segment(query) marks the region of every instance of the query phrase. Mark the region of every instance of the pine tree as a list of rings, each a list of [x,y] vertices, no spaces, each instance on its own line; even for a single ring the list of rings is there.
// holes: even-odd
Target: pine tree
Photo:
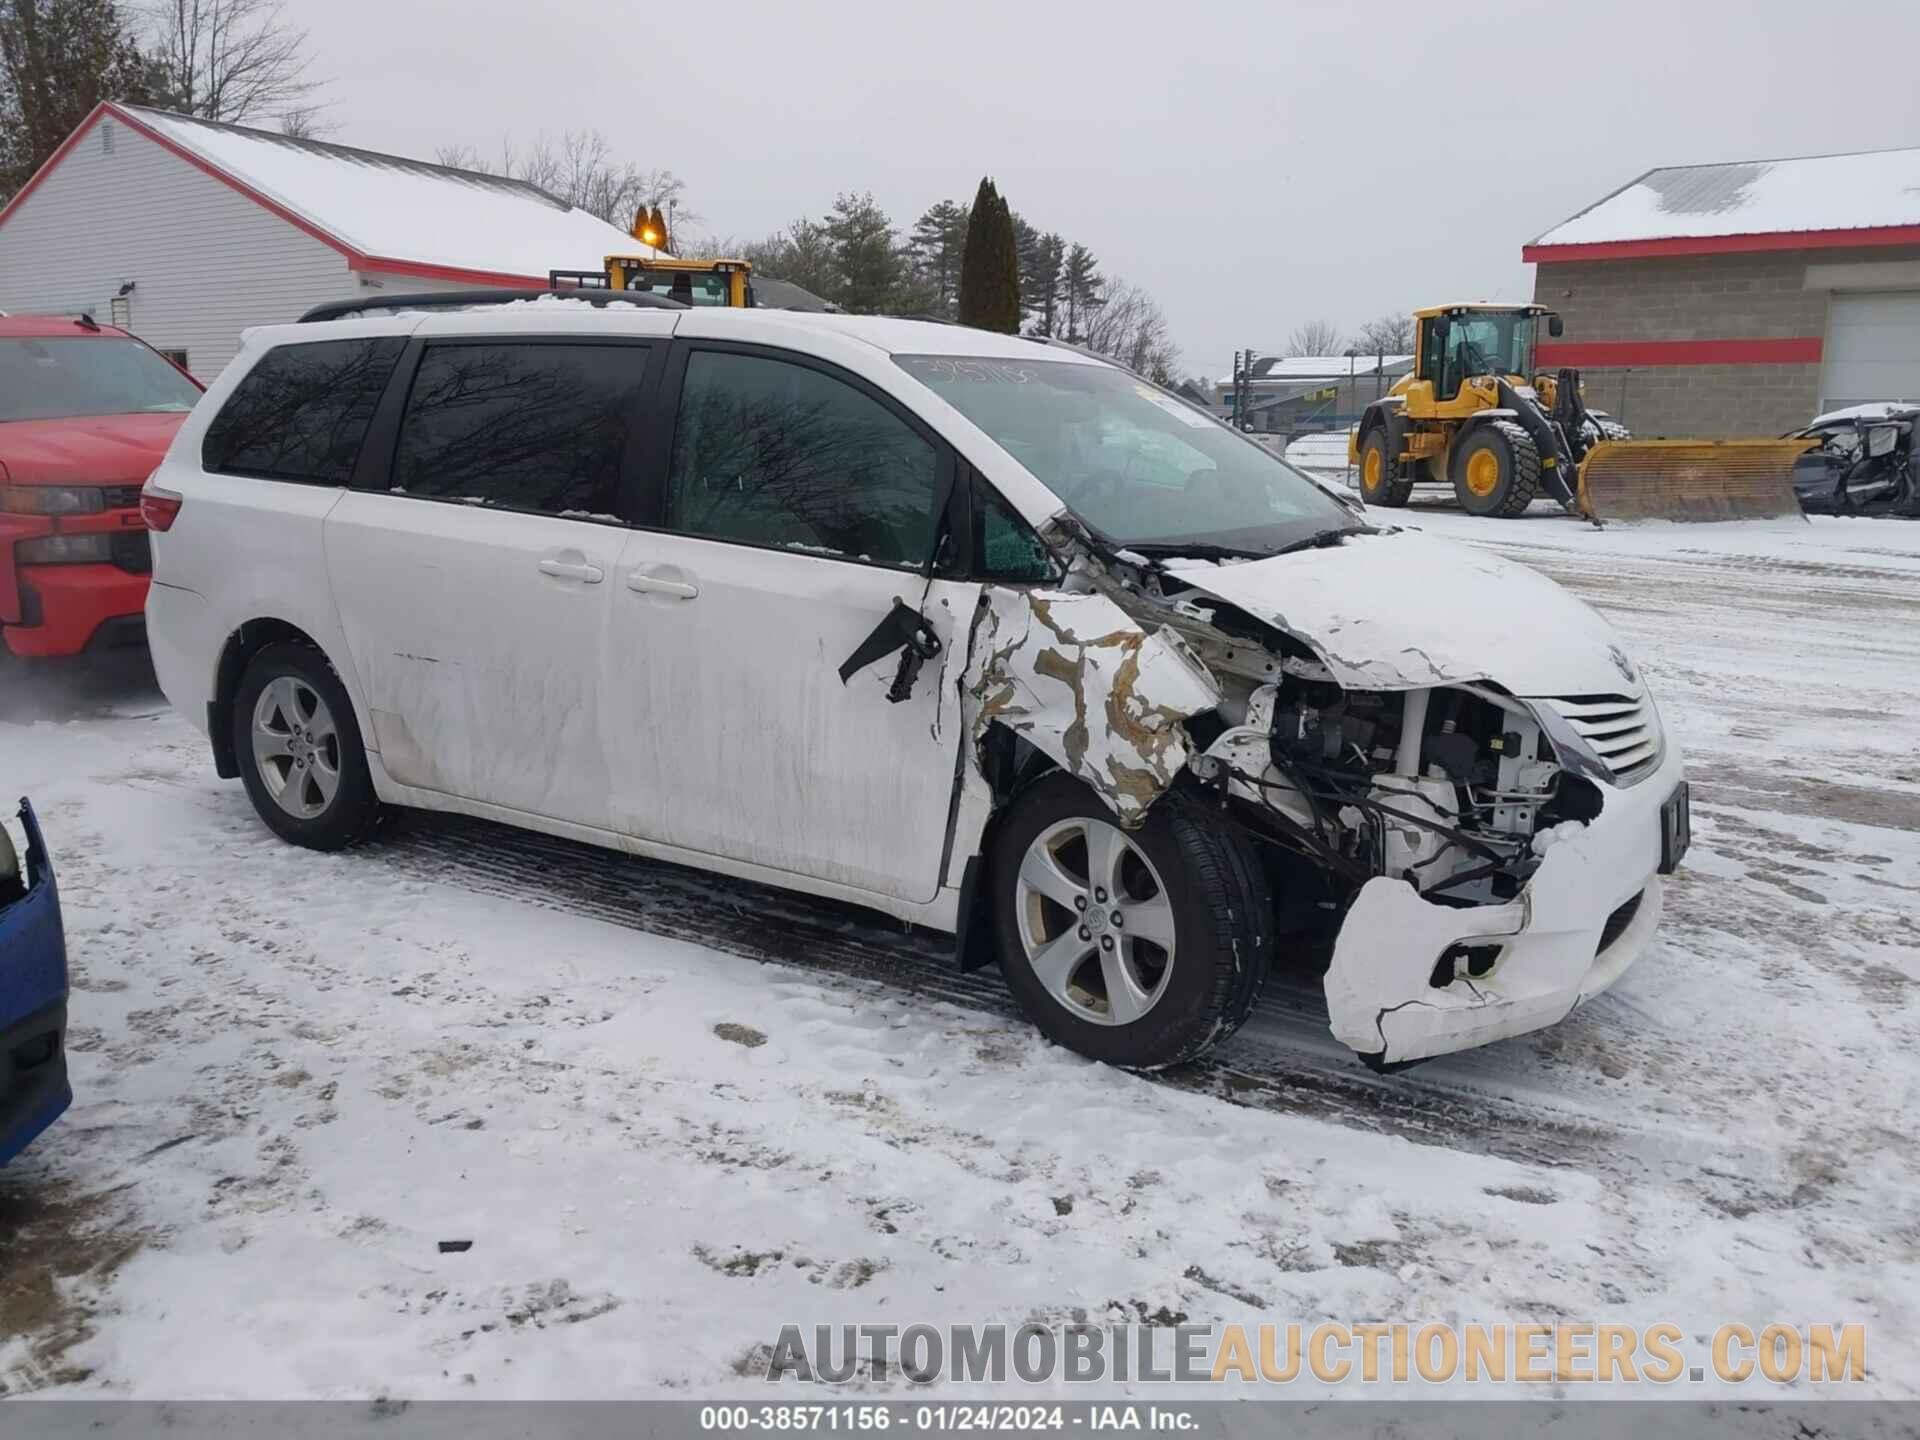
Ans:
[[[743,246],[741,254],[752,266],[755,274],[789,281],[825,299],[835,299],[840,283],[832,246],[822,225],[803,216],[777,234],[764,241]]]
[[[949,317],[953,316],[959,284],[961,259],[970,212],[969,206],[944,199],[928,209],[915,223],[907,243],[909,257],[915,276],[928,293],[931,303],[923,308]]]
[[[837,275],[837,293],[827,295],[851,313],[877,314],[892,311],[905,281],[907,268],[890,219],[868,193],[855,194],[841,193],[823,225]]]
[[[0,0],[0,198],[9,195],[25,182],[100,101],[107,100],[149,101],[166,98],[157,92],[156,73],[139,48],[113,0]]]
[[[1060,319],[1066,243],[1058,233],[1050,232],[1042,237],[1035,250],[1030,269],[1023,262],[1021,296],[1033,318],[1032,332],[1044,336],[1054,336]]]
[[[1066,340],[1077,343],[1083,340],[1092,324],[1094,312],[1101,303],[1101,294],[1105,283],[1092,253],[1082,245],[1074,243],[1067,252],[1064,265],[1062,286],[1065,305]]]
[[[1014,217],[990,178],[983,178],[973,201],[962,261],[957,317],[961,324],[1012,334],[1018,332],[1020,317],[1018,256]]]

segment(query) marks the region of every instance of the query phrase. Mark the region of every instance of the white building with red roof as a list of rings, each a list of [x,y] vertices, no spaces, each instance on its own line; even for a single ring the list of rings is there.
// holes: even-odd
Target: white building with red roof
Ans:
[[[0,212],[0,310],[22,313],[86,311],[132,330],[209,382],[236,352],[245,327],[293,320],[316,303],[369,295],[495,286],[544,286],[550,269],[600,269],[606,254],[639,250],[625,232],[527,182],[109,101],[99,105]]]

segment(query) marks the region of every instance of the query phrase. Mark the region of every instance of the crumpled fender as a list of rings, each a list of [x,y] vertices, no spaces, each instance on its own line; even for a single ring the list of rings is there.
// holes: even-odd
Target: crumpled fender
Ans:
[[[1004,724],[1097,792],[1124,824],[1136,824],[1186,765],[1190,748],[1182,720],[1217,706],[1223,697],[1215,681],[1184,641],[1168,628],[1148,631],[1102,594],[989,587],[983,592],[961,693],[976,754],[991,725]]]

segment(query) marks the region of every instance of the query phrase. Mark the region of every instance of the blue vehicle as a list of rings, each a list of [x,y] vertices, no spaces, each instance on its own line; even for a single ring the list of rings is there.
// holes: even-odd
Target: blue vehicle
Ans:
[[[28,841],[23,868],[4,827],[0,825],[0,1167],[11,1161],[67,1108],[72,1099],[64,1047],[69,989],[63,926],[54,872],[31,803],[21,800],[19,814]]]

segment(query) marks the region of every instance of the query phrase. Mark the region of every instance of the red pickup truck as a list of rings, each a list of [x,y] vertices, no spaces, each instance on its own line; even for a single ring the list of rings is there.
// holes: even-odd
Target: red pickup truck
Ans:
[[[17,657],[62,656],[144,640],[143,611],[151,565],[146,528],[140,514],[140,489],[203,390],[199,383],[138,338],[85,318],[0,316],[0,642]]]

